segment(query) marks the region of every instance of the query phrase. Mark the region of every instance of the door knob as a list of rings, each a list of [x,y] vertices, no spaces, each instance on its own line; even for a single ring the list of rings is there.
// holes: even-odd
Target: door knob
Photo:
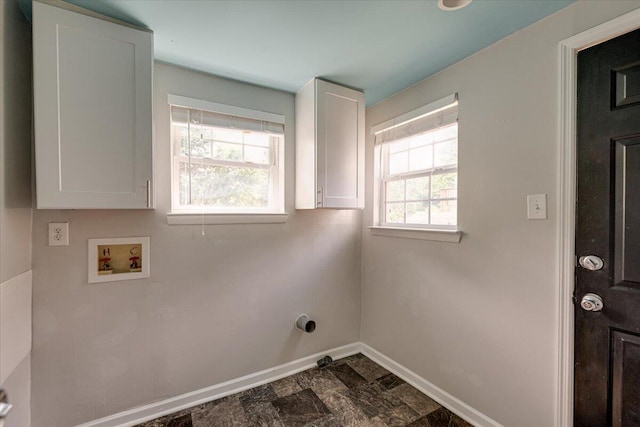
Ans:
[[[604,264],[603,260],[599,257],[594,255],[588,255],[579,257],[579,265],[588,270],[595,271],[599,270],[603,268]]]
[[[591,293],[586,293],[583,297],[580,304],[583,309],[587,311],[601,311],[603,308],[603,300],[599,295]]]

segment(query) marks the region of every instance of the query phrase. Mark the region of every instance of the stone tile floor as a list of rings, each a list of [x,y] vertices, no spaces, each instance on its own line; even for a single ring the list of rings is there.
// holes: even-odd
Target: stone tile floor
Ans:
[[[322,369],[315,368],[251,389],[141,424],[136,427],[219,427],[233,426],[318,427],[412,426],[437,427],[472,427],[471,425],[396,376],[361,354],[334,361],[330,366]]]

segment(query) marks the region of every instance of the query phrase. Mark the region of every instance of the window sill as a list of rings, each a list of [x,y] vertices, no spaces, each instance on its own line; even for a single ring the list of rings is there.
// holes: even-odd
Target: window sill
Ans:
[[[202,224],[209,225],[238,224],[278,224],[287,222],[289,214],[285,213],[236,213],[232,214],[222,213],[167,213],[168,225],[198,225]]]
[[[412,228],[402,228],[378,226],[370,226],[369,229],[372,235],[391,237],[414,239],[437,241],[452,243],[460,243],[463,232],[455,230],[428,229]]]

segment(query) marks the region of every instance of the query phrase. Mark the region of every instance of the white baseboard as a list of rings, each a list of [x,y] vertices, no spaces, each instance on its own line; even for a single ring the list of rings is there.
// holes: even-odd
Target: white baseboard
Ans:
[[[132,409],[82,424],[76,427],[128,427],[195,406],[261,385],[289,376],[316,366],[316,361],[329,354],[333,359],[337,359],[360,353],[362,345],[358,342],[311,355],[268,369],[178,396]]]
[[[361,352],[370,359],[402,379],[457,415],[477,427],[503,427],[502,425],[455,397],[415,373],[407,368],[399,364],[373,348],[361,342]]]
[[[361,353],[399,377],[454,413],[477,427],[504,427],[495,421],[406,368],[373,348],[361,342],[357,342],[308,356],[268,369],[225,382],[154,403],[132,409],[82,424],[76,427],[130,427],[160,417],[280,379],[316,366],[316,361],[325,355],[329,355],[335,360],[355,354]]]

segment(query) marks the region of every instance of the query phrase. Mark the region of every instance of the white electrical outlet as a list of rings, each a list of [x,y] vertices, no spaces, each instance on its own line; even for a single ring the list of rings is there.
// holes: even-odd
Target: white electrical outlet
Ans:
[[[528,219],[547,219],[546,194],[539,194],[535,195],[527,195],[527,203]]]
[[[49,235],[49,246],[67,246],[69,243],[69,232],[68,223],[48,223]]]

